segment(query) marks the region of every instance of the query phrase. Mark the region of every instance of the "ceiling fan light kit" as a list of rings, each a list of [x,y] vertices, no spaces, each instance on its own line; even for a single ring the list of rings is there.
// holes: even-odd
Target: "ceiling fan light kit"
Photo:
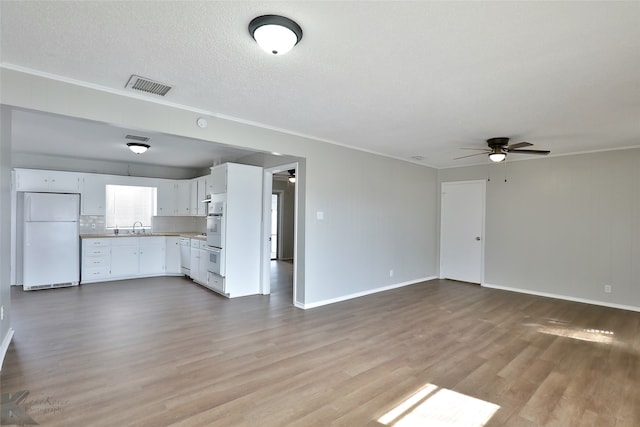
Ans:
[[[533,144],[526,142],[521,142],[509,145],[509,138],[505,137],[497,137],[486,140],[488,147],[484,149],[476,148],[464,148],[462,149],[475,150],[479,150],[483,152],[475,154],[455,158],[454,160],[481,155],[488,154],[490,160],[497,163],[500,162],[505,161],[508,153],[530,154],[537,155],[547,155],[551,152],[548,150],[542,150],[522,149],[520,148],[532,146]]]
[[[506,154],[504,153],[498,152],[494,152],[489,154],[489,159],[494,162],[501,162],[505,160],[506,158]]]
[[[303,33],[301,28],[297,23],[290,19],[282,16],[274,15],[264,15],[254,18],[249,24],[249,32],[254,39],[265,52],[275,55],[283,55],[290,51],[302,38]]]

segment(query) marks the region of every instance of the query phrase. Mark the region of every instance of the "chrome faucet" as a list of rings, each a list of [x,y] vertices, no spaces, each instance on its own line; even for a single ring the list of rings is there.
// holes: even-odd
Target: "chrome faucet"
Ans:
[[[134,234],[136,234],[136,224],[139,224],[142,229],[143,227],[143,225],[141,221],[136,221],[135,223],[134,221],[132,232]]]

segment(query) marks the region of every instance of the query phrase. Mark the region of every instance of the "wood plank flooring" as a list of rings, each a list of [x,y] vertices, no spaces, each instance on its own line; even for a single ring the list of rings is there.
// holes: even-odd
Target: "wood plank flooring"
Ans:
[[[1,378],[2,393],[30,392],[19,406],[42,426],[433,426],[640,426],[640,313],[512,293],[444,280],[436,280],[306,311],[291,305],[291,263],[274,262],[272,295],[227,300],[183,278],[157,278],[84,285],[76,288],[23,292],[18,287],[12,291],[12,312],[15,335],[5,361]],[[422,388],[424,395],[394,416],[389,412]]]

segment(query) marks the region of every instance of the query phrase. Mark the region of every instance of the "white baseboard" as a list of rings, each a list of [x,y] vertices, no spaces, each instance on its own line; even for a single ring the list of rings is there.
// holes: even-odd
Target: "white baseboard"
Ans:
[[[619,304],[600,301],[586,299],[574,297],[543,292],[541,292],[524,289],[508,287],[485,283],[481,286],[489,288],[514,292],[532,295],[552,298],[570,301],[613,308],[626,310],[640,312],[640,307],[634,306],[630,306]]]
[[[14,329],[10,328],[4,338],[2,344],[0,348],[0,372],[2,369],[3,363],[14,333]]]
[[[386,291],[427,281],[437,279],[437,276],[430,276],[426,277],[404,282],[382,287],[360,292],[346,295],[335,298],[315,302],[306,304],[300,303],[296,303],[295,306],[303,309],[308,309],[326,305],[344,301],[372,294]]]

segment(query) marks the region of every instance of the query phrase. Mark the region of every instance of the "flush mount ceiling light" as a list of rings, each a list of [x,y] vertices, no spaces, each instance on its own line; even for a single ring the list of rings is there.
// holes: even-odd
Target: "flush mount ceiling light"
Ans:
[[[142,143],[130,142],[126,144],[133,153],[137,154],[141,154],[147,151],[150,147],[150,145]]]
[[[274,15],[264,15],[254,18],[249,25],[249,31],[251,35],[261,48],[266,52],[275,55],[280,55],[285,54],[293,48],[302,38],[303,33],[301,28],[297,23],[290,19],[282,16]]]

